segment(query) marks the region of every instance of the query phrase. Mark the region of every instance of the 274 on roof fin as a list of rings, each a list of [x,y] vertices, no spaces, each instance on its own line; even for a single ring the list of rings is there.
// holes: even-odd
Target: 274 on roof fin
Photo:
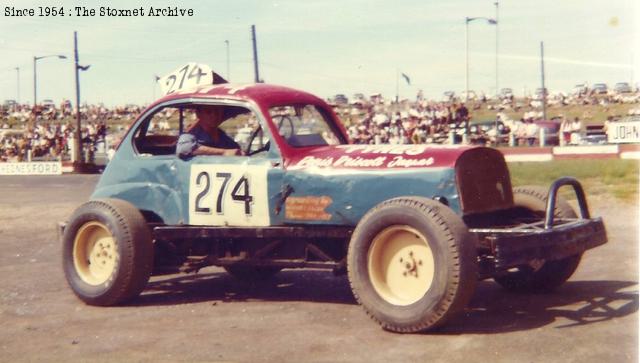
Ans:
[[[173,93],[207,85],[229,83],[223,77],[211,70],[209,66],[203,64],[199,64],[194,62],[190,62],[178,68],[164,76],[157,79],[158,82],[164,95],[168,95]]]

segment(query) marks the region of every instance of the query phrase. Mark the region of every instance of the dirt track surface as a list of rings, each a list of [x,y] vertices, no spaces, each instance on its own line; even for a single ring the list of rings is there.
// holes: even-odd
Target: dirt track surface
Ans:
[[[489,280],[480,283],[467,311],[438,332],[413,335],[401,335],[382,331],[354,302],[346,277],[334,277],[330,272],[285,270],[272,281],[254,286],[237,282],[218,268],[208,268],[195,275],[176,275],[152,278],[143,295],[127,306],[104,308],[89,307],[80,302],[66,285],[61,266],[61,248],[56,236],[55,223],[68,217],[76,206],[88,199],[98,176],[66,175],[54,177],[0,177],[0,361],[198,361],[385,362],[389,361],[454,362],[510,361],[537,362],[638,362],[638,211],[635,205],[612,204],[607,200],[591,200],[592,213],[605,217],[610,243],[586,253],[576,275],[554,294],[515,294],[506,292]]]

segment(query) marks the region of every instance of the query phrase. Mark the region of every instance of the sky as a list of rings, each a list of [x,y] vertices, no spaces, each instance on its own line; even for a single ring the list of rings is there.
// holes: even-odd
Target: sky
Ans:
[[[347,95],[380,93],[392,99],[398,91],[401,98],[414,98],[420,89],[430,98],[441,98],[443,91],[464,92],[466,85],[466,17],[496,18],[495,0],[362,0],[340,1],[327,0],[145,1],[52,1],[0,0],[0,100],[17,99],[22,102],[33,103],[33,56],[66,55],[66,60],[51,57],[37,61],[37,100],[52,99],[57,103],[64,99],[76,100],[73,58],[73,32],[78,31],[80,64],[92,66],[80,75],[81,102],[103,103],[109,106],[147,103],[162,96],[154,75],[164,75],[188,62],[204,63],[234,83],[251,83],[254,79],[250,25],[256,25],[260,76],[265,82],[303,89],[324,98],[340,93]],[[540,46],[544,41],[546,87],[551,91],[569,91],[577,83],[606,83],[611,87],[617,82],[639,83],[640,79],[640,2],[631,0],[498,0],[498,88],[509,87],[518,96],[541,87]],[[468,24],[469,89],[494,94],[496,85],[496,26],[479,19]],[[193,9],[193,17],[138,17],[76,16],[76,5],[100,11],[100,7],[131,9],[142,7],[146,16],[149,7]],[[37,16],[40,6],[63,8],[66,16]],[[36,16],[8,16],[5,11],[10,7],[35,9]],[[229,42],[229,70],[227,66],[227,47],[225,40]],[[410,84],[397,74],[409,76]]]

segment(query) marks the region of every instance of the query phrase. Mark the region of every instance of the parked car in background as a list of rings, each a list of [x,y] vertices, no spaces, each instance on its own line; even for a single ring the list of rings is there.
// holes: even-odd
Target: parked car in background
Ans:
[[[542,100],[544,96],[545,97],[549,95],[548,90],[547,88],[537,88],[535,92],[534,99],[538,100]]]
[[[587,83],[583,83],[575,85],[572,91],[572,94],[579,97],[588,94],[589,90],[589,88],[587,85]]]
[[[471,90],[467,91],[462,91],[461,94],[461,99],[462,101],[466,101],[467,99],[471,100],[475,100],[478,99],[478,96],[475,91]],[[468,94],[468,98],[467,96]]]
[[[559,140],[560,120],[553,119],[555,120],[538,120],[533,122],[541,129],[544,129],[545,135],[545,145],[550,146],[555,146],[559,145]]]
[[[344,105],[348,104],[348,98],[343,94],[336,94],[333,99],[333,103],[337,105]]]
[[[455,92],[451,91],[445,91],[443,94],[443,101],[445,102],[449,102],[454,101],[456,97]]]
[[[50,99],[46,99],[42,101],[42,105],[44,109],[51,109],[55,108],[55,103]]]
[[[614,92],[617,94],[630,93],[634,92],[629,84],[630,83],[624,82],[617,82],[614,87]]]
[[[485,145],[487,141],[495,141],[496,133],[496,120],[482,120],[478,121],[472,121],[469,127],[470,135],[470,140],[472,144],[476,144]],[[499,135],[498,142],[502,144],[508,143],[509,134],[511,130],[501,121],[497,121],[498,135]]]
[[[604,123],[602,124],[593,124],[585,126],[585,131],[581,135],[580,140],[580,144],[587,145],[599,145],[607,143],[607,135]]]
[[[502,88],[500,93],[499,96],[500,99],[511,99],[514,97],[513,90],[510,88]]]
[[[597,94],[605,94],[608,92],[608,88],[606,84],[604,83],[595,83],[592,88],[594,93]]]

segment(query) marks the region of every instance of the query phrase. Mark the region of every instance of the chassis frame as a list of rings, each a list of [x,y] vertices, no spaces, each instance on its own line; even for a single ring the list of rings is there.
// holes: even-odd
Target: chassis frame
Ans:
[[[273,266],[284,268],[310,268],[331,269],[337,274],[346,272],[346,253],[354,226],[306,226],[246,227],[172,226],[150,223],[156,246],[165,248],[165,252],[181,258],[169,258],[169,265],[158,267],[155,273],[192,272],[211,265],[225,266],[234,265]],[[606,231],[602,218],[590,216],[583,188],[575,178],[563,177],[553,182],[549,190],[544,218],[512,224],[484,227],[472,225],[468,232],[476,236],[478,256],[478,278],[484,279],[499,275],[511,268],[538,260],[557,260],[582,253],[607,242]],[[579,217],[574,219],[561,219],[553,217],[559,189],[563,186],[571,186],[575,192],[580,212]],[[58,233],[63,234],[65,223],[60,223]],[[509,210],[500,212],[508,215]]]

